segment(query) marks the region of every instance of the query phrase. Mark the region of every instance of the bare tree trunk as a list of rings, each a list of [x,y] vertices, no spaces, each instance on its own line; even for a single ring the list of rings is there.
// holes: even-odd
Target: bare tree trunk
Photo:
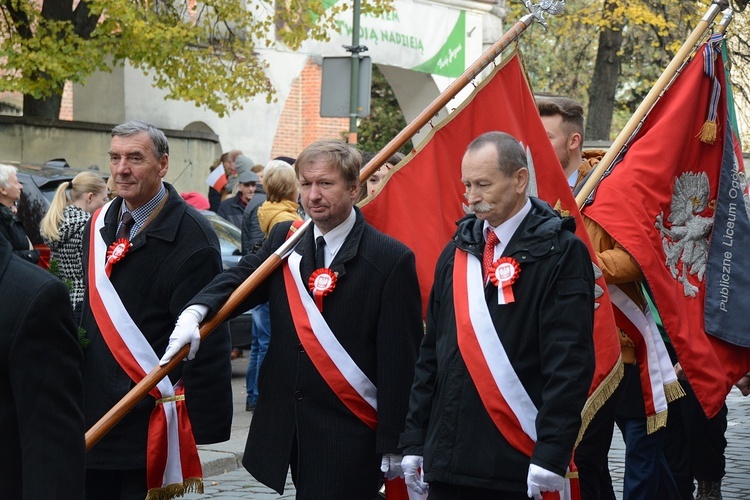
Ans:
[[[46,98],[38,99],[33,98],[31,95],[25,94],[23,101],[23,115],[27,117],[33,117],[48,120],[59,120],[60,109],[62,100],[62,90],[60,93]]]
[[[610,140],[610,135],[616,90],[620,73],[621,59],[619,54],[623,41],[622,25],[612,24],[600,32],[598,48],[594,71],[589,89],[589,108],[585,136],[586,140]],[[608,1],[605,5],[604,12],[611,12],[614,4]]]

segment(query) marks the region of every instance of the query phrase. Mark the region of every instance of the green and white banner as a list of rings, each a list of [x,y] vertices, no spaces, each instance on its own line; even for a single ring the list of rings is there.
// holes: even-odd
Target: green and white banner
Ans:
[[[448,77],[459,77],[465,68],[466,13],[462,10],[434,4],[429,4],[408,0],[394,0],[394,11],[378,17],[363,14],[360,19],[360,45],[368,46],[368,51],[363,54],[371,57],[373,62]],[[330,42],[311,41],[304,44],[303,51],[325,55],[342,55],[341,45],[352,45],[352,10],[348,9],[336,18],[337,29],[330,32]]]

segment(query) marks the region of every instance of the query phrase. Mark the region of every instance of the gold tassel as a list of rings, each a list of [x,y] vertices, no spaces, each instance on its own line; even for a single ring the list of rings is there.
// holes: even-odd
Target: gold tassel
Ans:
[[[707,120],[703,125],[700,132],[698,136],[701,142],[709,144],[714,144],[715,140],[716,140],[718,127],[715,120]]]
[[[192,492],[202,494],[204,493],[204,486],[202,478],[198,477],[193,478],[189,478],[184,480],[185,492],[188,493]]]
[[[588,399],[581,413],[581,425],[575,445],[577,446],[581,440],[584,434],[586,429],[593,419],[596,413],[604,404],[613,393],[621,381],[624,375],[624,365],[622,361],[622,356],[620,356],[614,368],[600,384],[592,395]]]
[[[670,402],[677,400],[681,397],[685,396],[684,390],[679,382],[676,380],[664,386],[664,390],[667,401]]]
[[[667,410],[647,417],[647,434],[651,434],[655,432],[661,428],[666,426],[668,414]]]

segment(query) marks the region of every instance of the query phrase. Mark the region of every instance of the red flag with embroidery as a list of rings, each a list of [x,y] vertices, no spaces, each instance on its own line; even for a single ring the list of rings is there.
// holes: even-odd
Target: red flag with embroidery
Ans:
[[[502,131],[512,135],[522,142],[529,158],[530,178],[528,194],[545,200],[553,206],[576,217],[578,236],[588,244],[590,253],[594,254],[568,183],[541,121],[518,54],[513,54],[490,74],[464,103],[431,131],[427,139],[388,174],[375,193],[364,201],[362,211],[370,224],[403,242],[415,252],[424,308],[428,299],[438,257],[455,232],[457,222],[464,214],[462,207],[465,189],[461,181],[461,160],[470,142],[478,136],[488,131]],[[601,292],[596,315],[594,340],[597,365],[587,404],[584,410],[584,423],[588,421],[609,395],[619,380],[618,374],[620,348],[604,280],[599,278],[597,290]]]
[[[706,334],[706,320],[714,316],[729,317],[720,312],[722,305],[737,306],[748,294],[739,283],[749,271],[746,245],[740,245],[740,238],[750,238],[745,202],[732,186],[738,179],[731,129],[728,123],[722,58],[714,48],[706,51],[705,46],[685,68],[649,114],[636,136],[610,174],[602,180],[595,192],[593,204],[584,208],[584,214],[596,221],[626,249],[639,264],[650,287],[664,326],[693,389],[707,415],[714,416],[721,407],[732,385],[750,369],[750,350]],[[713,145],[699,139],[706,122],[707,110],[718,130]],[[743,329],[748,337],[744,318],[740,323],[734,322],[733,333]],[[746,315],[746,308],[730,307],[737,318]],[[728,234],[731,238],[730,245],[714,249]],[[722,273],[732,284],[721,289]],[[721,299],[732,292],[728,302]],[[718,264],[714,273],[711,264]]]

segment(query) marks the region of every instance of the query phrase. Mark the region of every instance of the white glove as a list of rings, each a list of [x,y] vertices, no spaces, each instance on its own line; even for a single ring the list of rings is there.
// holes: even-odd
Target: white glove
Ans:
[[[401,465],[402,456],[397,454],[384,454],[382,457],[380,470],[383,472],[386,479],[391,480],[404,475]]]
[[[401,465],[403,472],[406,485],[413,491],[421,495],[425,494],[429,490],[429,485],[424,482],[423,457],[414,455],[407,455],[402,458]]]
[[[190,349],[187,357],[188,361],[194,359],[199,348],[200,340],[199,324],[205,317],[209,310],[206,305],[196,304],[190,306],[181,313],[176,322],[175,327],[169,338],[169,342],[166,350],[159,363],[162,366],[166,365],[179,350],[184,346],[190,344]]]
[[[564,487],[564,478],[561,476],[545,469],[534,464],[530,464],[527,477],[527,496],[536,500],[542,500],[542,492],[562,491]]]

